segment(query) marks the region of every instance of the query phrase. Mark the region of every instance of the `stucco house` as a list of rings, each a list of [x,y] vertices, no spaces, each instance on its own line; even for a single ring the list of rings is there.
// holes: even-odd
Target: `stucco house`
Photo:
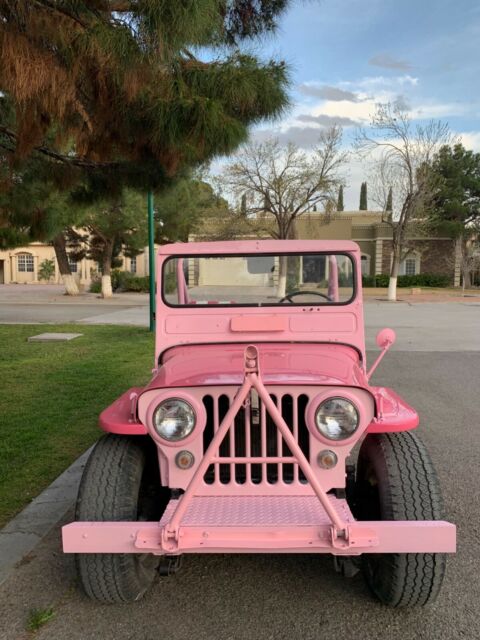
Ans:
[[[304,214],[296,220],[295,235],[298,239],[337,239],[352,240],[358,243],[361,249],[362,271],[364,275],[389,274],[392,260],[392,230],[390,225],[383,221],[383,212],[373,211],[345,211],[332,213],[327,216],[322,212],[312,212]],[[424,273],[446,275],[454,286],[460,286],[461,267],[459,251],[453,238],[420,231],[410,232],[406,251],[400,266],[400,275],[414,275]],[[206,220],[203,225],[191,239],[199,239],[203,237],[215,237],[216,220]],[[308,282],[308,275],[305,271],[302,277],[303,281]],[[269,225],[267,216],[262,216],[263,221]],[[305,264],[304,271],[310,268]],[[269,236],[265,231],[261,235]]]
[[[312,212],[303,215],[296,222],[295,234],[300,239],[348,239],[358,243],[362,252],[362,272],[366,275],[389,274],[392,256],[392,231],[390,226],[382,220],[382,213],[374,211],[346,211],[333,213],[327,216],[323,213]],[[460,254],[454,240],[446,236],[410,233],[407,252],[401,264],[400,275],[427,273],[447,275],[452,285],[460,286],[461,262]],[[53,248],[50,244],[33,243],[27,246],[5,251],[0,250],[0,284],[17,283],[46,283],[39,279],[39,270],[43,260],[52,260],[55,265],[55,272],[50,282],[60,283],[61,279]],[[99,270],[97,263],[85,258],[78,262],[71,261],[71,269],[80,286],[88,287],[92,279]],[[135,258],[124,257],[121,269],[142,276],[148,275],[148,255],[146,250]],[[215,238],[216,227],[219,223],[217,219],[207,219],[190,239]],[[189,264],[190,278],[209,277],[212,284],[215,277],[214,268],[210,274],[196,274],[193,266]],[[307,263],[302,266],[301,281],[308,282],[308,269],[313,266]],[[270,237],[264,232],[265,237]]]
[[[0,250],[0,284],[21,283],[55,284],[62,282],[53,246],[45,243],[35,242],[23,247],[19,247],[9,250]],[[95,261],[85,258],[77,262],[70,260],[70,267],[78,285],[88,288],[94,276],[99,273],[99,266]],[[133,274],[140,276],[148,275],[148,255],[147,249],[134,258],[118,256],[124,262],[120,268]],[[39,275],[41,264],[46,260],[53,261],[55,268],[54,274],[49,281],[40,280]]]

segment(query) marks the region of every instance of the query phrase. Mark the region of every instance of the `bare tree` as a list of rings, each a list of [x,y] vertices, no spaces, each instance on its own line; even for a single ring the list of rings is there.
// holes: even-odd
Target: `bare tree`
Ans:
[[[347,158],[347,153],[341,149],[342,133],[341,127],[335,126],[324,130],[320,133],[317,146],[310,152],[301,151],[293,142],[283,147],[276,138],[262,143],[251,143],[246,145],[235,159],[225,169],[222,175],[222,182],[237,200],[243,197],[243,206],[249,219],[273,218],[275,223],[271,228],[271,235],[279,240],[293,237],[296,219],[321,204],[326,208],[327,203],[335,202],[339,186],[342,182],[339,173]],[[278,296],[285,296],[286,278],[286,263],[280,261]]]
[[[378,104],[369,128],[358,129],[355,141],[355,148],[362,158],[369,157],[378,170],[374,189],[376,193],[375,198],[384,211],[385,219],[392,228],[392,262],[388,292],[388,300],[396,301],[397,280],[400,266],[406,246],[408,229],[412,222],[425,218],[425,212],[432,203],[436,192],[435,178],[430,170],[432,158],[442,145],[450,143],[452,138],[448,124],[433,119],[425,125],[413,124],[407,111],[400,104]],[[391,186],[394,194],[392,212],[387,212],[388,192]]]

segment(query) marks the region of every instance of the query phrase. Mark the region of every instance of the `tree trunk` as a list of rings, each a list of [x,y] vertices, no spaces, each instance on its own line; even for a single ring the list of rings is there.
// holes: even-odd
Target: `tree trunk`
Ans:
[[[101,289],[103,298],[110,298],[113,294],[112,290],[111,271],[111,267],[113,252],[113,240],[108,238],[105,242],[102,260],[102,270]]]
[[[278,298],[284,298],[286,294],[287,270],[287,256],[284,255],[279,257],[279,272],[277,294]]]
[[[394,250],[393,257],[392,266],[389,280],[388,293],[388,301],[397,301],[397,282],[400,264],[400,251]]]
[[[60,273],[65,287],[66,295],[74,296],[79,295],[79,291],[76,280],[71,271],[66,250],[66,243],[64,234],[62,232],[53,238],[52,242],[54,249]]]

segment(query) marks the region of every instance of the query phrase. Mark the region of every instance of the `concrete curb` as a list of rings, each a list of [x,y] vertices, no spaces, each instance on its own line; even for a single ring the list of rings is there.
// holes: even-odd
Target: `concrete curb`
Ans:
[[[93,446],[83,454],[46,489],[0,531],[0,585],[4,582],[15,567],[42,539],[63,517],[74,503],[77,494],[78,486],[85,464],[93,448]]]

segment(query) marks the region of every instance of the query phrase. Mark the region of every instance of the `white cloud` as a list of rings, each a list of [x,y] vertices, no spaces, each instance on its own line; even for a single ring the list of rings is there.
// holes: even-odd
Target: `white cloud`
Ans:
[[[468,111],[467,105],[463,105],[455,102],[451,103],[436,103],[432,101],[417,105],[410,111],[413,118],[424,119],[439,119],[465,115]]]
[[[339,83],[339,86],[344,87],[350,87],[353,89],[368,91],[377,90],[388,88],[394,89],[396,87],[412,86],[413,87],[418,86],[419,82],[419,78],[406,74],[404,75],[388,77],[384,76],[367,76],[354,81],[344,81]]]
[[[468,149],[472,149],[476,152],[480,152],[480,131],[473,131],[471,132],[463,132],[459,134],[462,144]]]

